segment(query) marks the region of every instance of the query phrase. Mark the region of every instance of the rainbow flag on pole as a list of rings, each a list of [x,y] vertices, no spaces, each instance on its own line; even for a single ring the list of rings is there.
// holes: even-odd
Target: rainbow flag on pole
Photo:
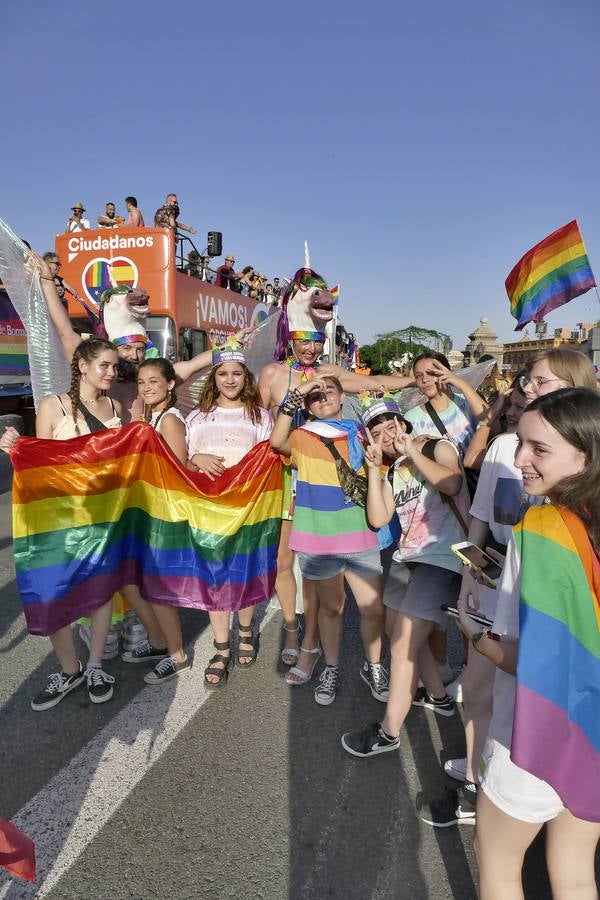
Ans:
[[[529,321],[540,322],[548,313],[587,291],[596,285],[584,244],[577,222],[573,220],[547,237],[528,251],[513,268],[505,282],[506,289],[510,302],[510,314],[517,319],[516,331],[521,330]]]
[[[573,816],[600,823],[600,570],[583,524],[572,512],[549,505],[529,508],[523,521],[513,531],[521,566],[520,622],[516,696],[511,751],[511,758],[515,764],[550,784]],[[548,559],[552,561],[554,576],[548,569]]]
[[[244,458],[215,481],[184,469],[152,428],[143,423],[133,423],[121,429],[110,429],[66,441],[20,439],[13,453],[13,538],[17,580],[29,632],[45,636],[99,607],[125,584],[137,584],[143,597],[167,605],[214,610],[238,610],[273,596],[282,502],[282,463],[267,441],[255,446]]]

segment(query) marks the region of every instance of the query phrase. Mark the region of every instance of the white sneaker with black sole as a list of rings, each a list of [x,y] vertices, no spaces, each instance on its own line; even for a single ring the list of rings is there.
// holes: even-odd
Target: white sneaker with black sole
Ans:
[[[85,675],[81,662],[79,662],[79,669],[76,673],[68,674],[64,672],[54,673],[49,676],[44,691],[35,696],[30,703],[32,710],[37,711],[42,711],[56,706],[69,693],[83,683]]]
[[[461,782],[465,782],[466,778],[467,759],[465,758],[450,759],[445,762],[443,767],[446,774],[455,780]]]
[[[397,750],[400,746],[400,736],[394,737],[386,734],[382,729],[381,724],[377,722],[362,731],[345,733],[340,740],[343,747],[350,755],[365,758]]]
[[[363,681],[370,689],[373,697],[383,703],[387,703],[389,695],[389,674],[385,667],[380,663],[371,664],[365,659],[360,671],[360,676]]]
[[[86,668],[85,677],[87,682],[89,698],[92,703],[99,704],[109,701],[113,695],[113,686],[115,682],[115,678],[102,670],[101,668],[93,668]]]
[[[447,695],[442,698],[434,698],[429,695],[425,688],[419,688],[416,693],[411,704],[423,707],[433,710],[436,714],[448,717],[454,715],[455,711],[455,701]]]
[[[334,702],[340,684],[339,671],[339,666],[326,666],[319,677],[319,683],[314,693],[314,698],[317,704],[325,706],[329,705]]]

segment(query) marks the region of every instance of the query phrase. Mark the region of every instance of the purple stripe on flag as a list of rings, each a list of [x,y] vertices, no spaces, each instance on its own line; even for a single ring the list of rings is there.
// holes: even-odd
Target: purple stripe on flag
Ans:
[[[162,604],[201,610],[236,611],[271,598],[274,592],[275,568],[244,583],[232,582],[226,586],[222,585],[209,586],[195,578],[187,576],[160,576],[140,572],[135,561],[127,560],[113,573],[92,577],[69,593],[51,604],[31,603],[23,606],[28,629],[31,634],[48,635],[101,607],[112,595],[128,584],[140,584],[140,592],[144,598]]]
[[[550,784],[558,794],[566,807],[575,817],[594,822],[600,822],[600,755],[594,749],[582,730],[570,720],[561,708],[519,683],[517,687],[511,753],[511,759],[516,765]]]

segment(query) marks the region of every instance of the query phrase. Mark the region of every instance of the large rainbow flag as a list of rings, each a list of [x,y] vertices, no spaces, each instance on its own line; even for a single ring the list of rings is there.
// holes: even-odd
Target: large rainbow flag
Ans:
[[[529,321],[540,322],[546,314],[596,286],[585,247],[577,222],[573,220],[547,237],[528,251],[513,268],[505,282],[506,289],[510,302],[510,314],[518,320],[514,331],[521,330]]]
[[[515,543],[521,559],[521,592],[519,645],[516,698],[511,749],[513,763],[551,784],[573,816],[600,823],[600,569],[583,524],[572,512],[549,505],[529,508],[523,521],[514,530]]]
[[[260,443],[216,481],[184,469],[151,427],[141,422],[118,429],[111,429],[65,441],[20,438],[13,453],[13,538],[17,579],[29,631],[44,636],[98,608],[124,584],[136,584],[146,599],[174,606],[214,610],[238,610],[273,596],[282,502],[282,463],[267,442]]]

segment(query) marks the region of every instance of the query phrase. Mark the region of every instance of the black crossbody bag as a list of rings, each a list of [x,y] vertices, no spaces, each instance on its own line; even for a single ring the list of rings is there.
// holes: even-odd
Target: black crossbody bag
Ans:
[[[346,498],[362,508],[366,508],[367,498],[368,480],[365,476],[358,475],[340,454],[335,445],[333,438],[327,438],[320,436],[320,439],[330,452],[335,461],[336,470],[340,486]]]

